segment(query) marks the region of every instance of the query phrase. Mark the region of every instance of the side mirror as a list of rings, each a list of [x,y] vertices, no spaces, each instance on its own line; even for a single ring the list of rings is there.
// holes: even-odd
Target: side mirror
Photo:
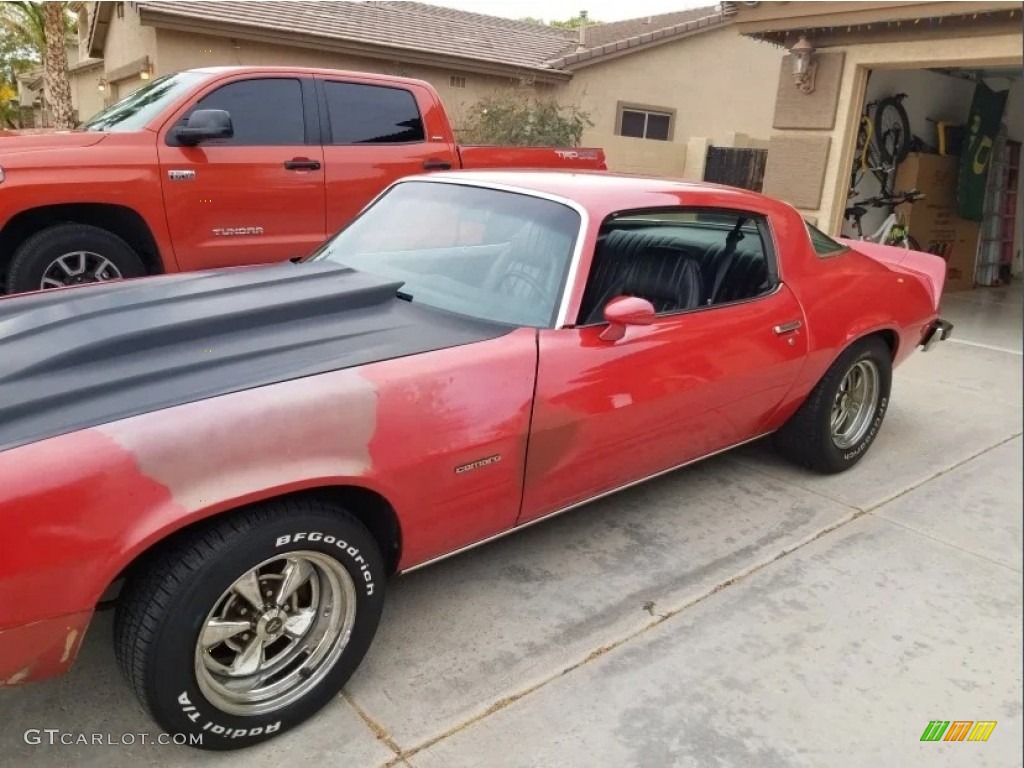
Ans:
[[[609,325],[600,335],[601,340],[612,341],[617,341],[624,337],[627,325],[652,325],[656,319],[656,314],[653,304],[649,301],[635,296],[621,296],[611,300],[604,308],[604,316]]]
[[[182,145],[194,146],[203,141],[232,138],[234,134],[232,121],[229,113],[224,110],[207,109],[194,111],[190,116],[185,126],[176,129],[175,136]]]

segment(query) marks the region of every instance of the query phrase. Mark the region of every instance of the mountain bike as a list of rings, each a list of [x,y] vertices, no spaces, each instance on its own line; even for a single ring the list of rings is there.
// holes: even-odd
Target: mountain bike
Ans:
[[[898,165],[905,160],[910,150],[912,138],[908,116],[902,104],[908,94],[899,93],[865,104],[858,131],[855,155],[850,182],[850,194],[854,194],[864,174],[869,171],[879,180],[883,195],[891,193],[890,185],[893,174]]]
[[[845,210],[845,218],[852,219],[858,240],[901,246],[917,251],[921,250],[919,243],[909,234],[909,227],[903,213],[897,211],[897,206],[923,199],[925,195],[915,189],[905,192],[880,195],[855,202]],[[878,229],[871,235],[864,235],[862,227],[862,219],[869,207],[881,207],[888,208],[889,214]]]

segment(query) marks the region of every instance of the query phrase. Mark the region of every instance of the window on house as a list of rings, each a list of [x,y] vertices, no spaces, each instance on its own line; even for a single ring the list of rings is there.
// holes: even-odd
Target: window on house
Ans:
[[[674,111],[660,111],[644,108],[619,105],[618,133],[622,136],[665,141],[670,141],[672,137],[672,130],[674,119]]]
[[[455,88],[462,89],[466,88],[467,82],[465,76],[461,76],[451,75],[449,79],[449,84],[451,88]]]
[[[422,119],[413,94],[405,89],[328,81],[324,85],[331,131],[331,143],[335,145],[408,143],[425,141],[425,133]]]

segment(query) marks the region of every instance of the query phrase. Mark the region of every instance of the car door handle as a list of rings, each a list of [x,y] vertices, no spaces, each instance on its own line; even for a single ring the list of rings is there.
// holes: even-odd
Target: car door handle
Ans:
[[[285,169],[290,170],[319,170],[321,166],[321,162],[305,158],[296,158],[284,162]]]
[[[425,160],[422,167],[426,170],[447,170],[451,169],[452,165],[450,162],[442,160]]]
[[[796,331],[802,326],[802,321],[796,320],[774,326],[774,332],[779,335],[782,335]]]

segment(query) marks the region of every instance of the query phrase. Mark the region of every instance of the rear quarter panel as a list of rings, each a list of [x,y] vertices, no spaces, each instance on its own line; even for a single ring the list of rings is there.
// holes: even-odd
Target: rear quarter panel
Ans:
[[[140,553],[185,525],[242,505],[294,491],[325,486],[354,485],[381,493],[395,509],[403,532],[402,569],[512,526],[518,514],[536,362],[536,331],[523,328],[497,339],[315,376],[192,403],[0,452],[0,516],[6,531],[0,542],[0,630],[92,608],[113,579]],[[458,475],[454,468],[496,454],[501,461]]]
[[[858,339],[879,332],[895,333],[894,365],[898,365],[914,351],[928,323],[937,317],[936,300],[929,275],[900,269],[897,265],[873,258],[852,247],[835,255],[820,257],[812,247],[802,220],[796,210],[780,210],[773,219],[779,246],[783,279],[796,296],[804,311],[808,348],[807,361],[793,389],[769,427],[777,428],[795,411],[840,354]]]

